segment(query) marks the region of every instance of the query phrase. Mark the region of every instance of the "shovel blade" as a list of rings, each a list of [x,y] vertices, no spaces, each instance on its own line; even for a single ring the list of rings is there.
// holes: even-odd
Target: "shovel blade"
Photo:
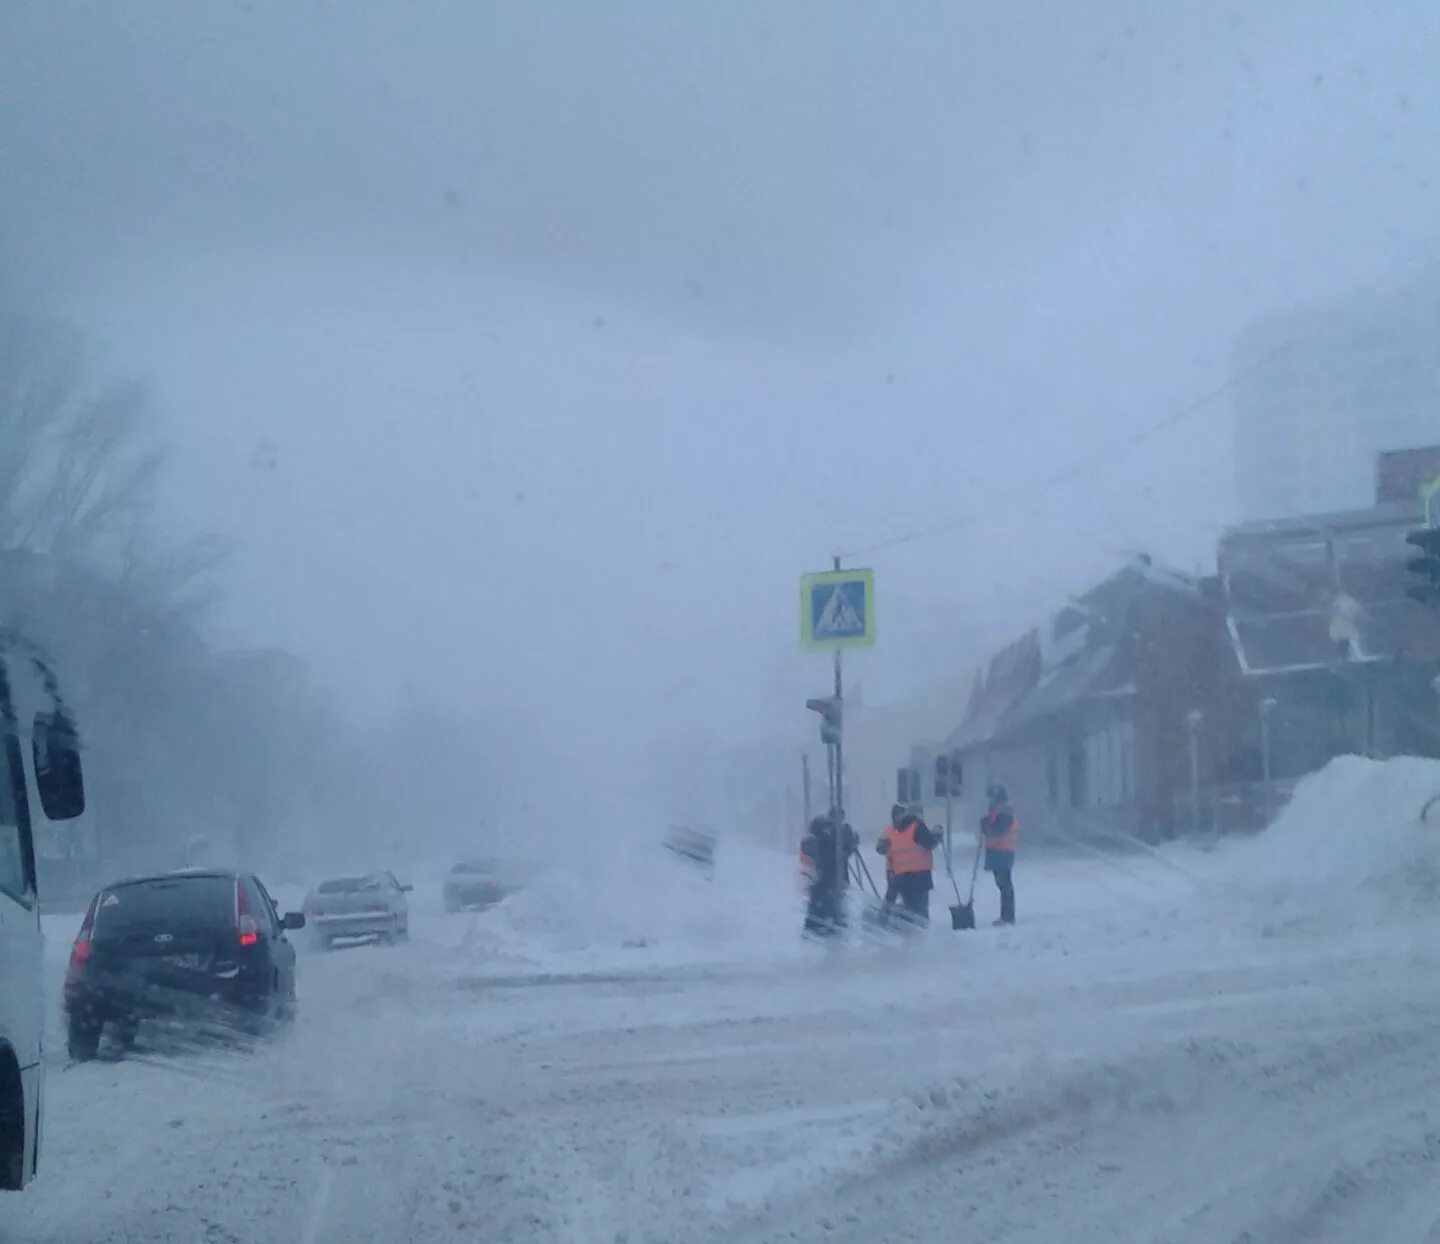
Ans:
[[[888,928],[891,923],[891,914],[888,908],[879,904],[867,901],[862,911],[862,924],[868,928],[875,929]]]
[[[950,907],[953,930],[967,930],[976,928],[973,904],[958,904]]]

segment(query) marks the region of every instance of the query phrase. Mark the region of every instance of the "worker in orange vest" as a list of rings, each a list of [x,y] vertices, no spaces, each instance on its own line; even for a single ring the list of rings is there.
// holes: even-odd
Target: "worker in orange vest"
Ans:
[[[986,793],[990,803],[989,810],[981,819],[980,825],[985,854],[985,869],[994,876],[1000,896],[1001,914],[995,925],[1011,925],[1015,923],[1015,900],[1012,875],[1018,842],[1018,820],[1010,803],[1007,789],[1002,783],[990,783]]]
[[[933,886],[933,851],[942,841],[941,836],[928,828],[919,815],[902,809],[902,815],[883,832],[875,850],[886,858],[888,875],[892,878],[895,891],[911,919],[918,924],[928,923],[929,896]]]
[[[888,854],[889,836],[895,831],[907,813],[904,804],[897,803],[892,806],[889,825],[882,832],[880,841],[877,845],[877,852],[885,856],[886,864],[886,888],[884,903],[891,907],[900,897],[899,890]],[[881,843],[886,844],[882,848]]]

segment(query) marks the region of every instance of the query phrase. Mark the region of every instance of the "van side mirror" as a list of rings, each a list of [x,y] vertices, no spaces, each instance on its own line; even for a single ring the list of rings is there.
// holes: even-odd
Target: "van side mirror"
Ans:
[[[72,720],[63,709],[35,714],[32,732],[32,751],[37,787],[46,817],[54,821],[70,820],[82,815],[86,805],[78,734]]]

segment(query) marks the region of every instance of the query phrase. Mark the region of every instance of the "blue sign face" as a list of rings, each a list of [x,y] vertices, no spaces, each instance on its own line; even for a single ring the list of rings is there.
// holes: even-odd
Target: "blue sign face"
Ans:
[[[801,644],[809,651],[828,651],[874,644],[875,633],[873,572],[867,569],[812,573],[801,577]]]
[[[864,581],[852,580],[848,581],[812,584],[810,591],[811,634],[819,641],[863,638],[867,632],[866,615],[867,601]]]

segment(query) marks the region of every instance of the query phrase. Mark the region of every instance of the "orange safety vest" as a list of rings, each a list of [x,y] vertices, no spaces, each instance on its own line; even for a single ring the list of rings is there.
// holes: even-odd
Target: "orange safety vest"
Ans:
[[[889,871],[895,876],[933,871],[933,853],[917,844],[915,838],[916,822],[912,822],[903,830],[890,826],[883,833],[888,843],[887,856]]]
[[[816,861],[806,852],[803,838],[799,848],[798,876],[801,882],[806,883],[812,882],[816,878],[817,870]]]
[[[894,871],[893,864],[889,855],[890,841],[893,835],[899,832],[892,826],[888,825],[882,832],[881,838],[885,845],[885,849],[882,853],[885,857],[885,865],[887,878],[893,875]]]
[[[997,835],[986,831],[984,844],[988,850],[1015,853],[1018,845],[1018,819],[1010,808],[1001,806],[1003,808],[992,809],[987,813],[986,822],[992,825],[997,821],[997,812],[1003,810],[1011,815],[1011,823],[1008,829]]]

